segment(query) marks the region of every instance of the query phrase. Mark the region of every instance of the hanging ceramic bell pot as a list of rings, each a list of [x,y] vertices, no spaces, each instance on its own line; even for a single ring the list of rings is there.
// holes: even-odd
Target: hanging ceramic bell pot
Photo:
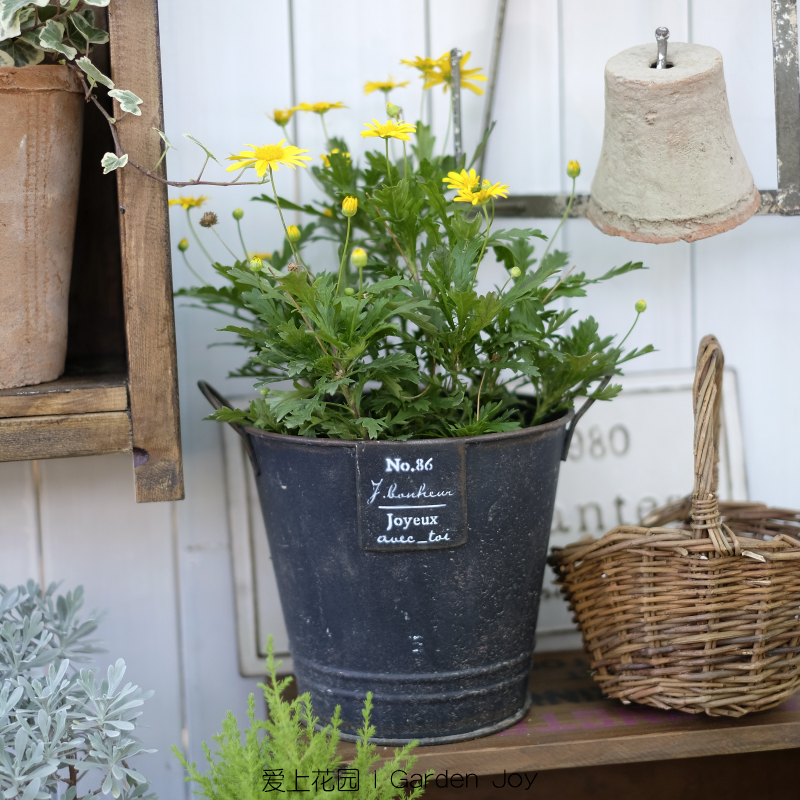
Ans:
[[[728,105],[721,54],[713,47],[673,42],[666,53],[668,30],[661,28],[657,30],[658,48],[650,44],[630,48],[608,60],[605,70],[605,129],[599,164],[592,183],[588,215],[595,226],[608,235],[619,235],[633,241],[664,243],[682,239],[689,242],[722,233],[745,222],[759,208],[760,196],[736,138]]]

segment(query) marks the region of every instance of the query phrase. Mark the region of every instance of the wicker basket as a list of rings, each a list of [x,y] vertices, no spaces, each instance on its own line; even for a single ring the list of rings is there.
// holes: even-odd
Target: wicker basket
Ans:
[[[695,479],[693,496],[684,502],[653,512],[644,524],[658,527],[619,526],[598,540],[587,538],[552,553],[550,562],[560,577],[560,584],[581,629],[596,681],[607,696],[662,708],[735,717],[780,704],[800,687],[800,546],[800,513],[749,503],[718,503],[716,498],[719,427],[723,357],[718,341],[709,335],[701,342],[693,393],[695,429]]]

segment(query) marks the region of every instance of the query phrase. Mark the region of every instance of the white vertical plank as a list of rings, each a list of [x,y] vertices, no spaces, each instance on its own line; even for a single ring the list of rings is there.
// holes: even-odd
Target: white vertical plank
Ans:
[[[240,347],[211,347],[212,343],[235,341],[233,336],[215,331],[230,322],[224,316],[186,307],[188,303],[177,301],[176,316],[186,499],[174,507],[179,539],[179,569],[189,757],[202,762],[201,744],[218,732],[228,709],[244,719],[248,694],[256,689],[257,680],[245,680],[239,675],[236,652],[234,598],[220,430],[217,423],[202,420],[211,410],[195,384],[205,378],[226,394],[252,393],[252,379],[226,379],[227,373],[245,363],[248,354]],[[265,115],[291,104],[290,46],[287,3],[240,0],[223,14],[200,13],[200,6],[211,11],[211,5],[187,0],[173,0],[160,6],[166,126],[180,152],[168,155],[170,177],[193,177],[201,164],[200,150],[179,135],[190,131],[220,158],[223,168],[211,163],[208,174],[215,180],[231,180],[233,173],[224,173],[225,157],[249,144],[275,143],[284,135]],[[241,226],[248,251],[272,251],[283,239],[279,218],[272,207],[249,199],[269,189],[265,187],[201,188],[188,193],[210,195],[212,199],[203,209],[213,210],[220,216],[219,233],[237,256],[242,250],[231,213],[238,206],[246,212]],[[171,223],[176,285],[197,285],[175,247],[182,236],[189,238],[191,263],[209,282],[220,283],[187,230],[185,211],[173,207]],[[226,264],[233,260],[211,232],[197,228],[211,255]],[[250,20],[263,20],[266,13],[269,19],[269,40],[256,42],[245,32]],[[242,180],[256,180],[255,172],[250,169]],[[281,168],[278,180],[283,179],[291,171]],[[202,212],[193,211],[195,226]],[[172,196],[188,192],[173,190]]]
[[[136,504],[132,488],[132,466],[129,454],[54,460],[41,462],[41,517],[44,570],[47,582],[63,581],[62,592],[82,584],[85,588],[87,611],[95,607],[109,611],[97,631],[108,652],[95,656],[94,663],[102,670],[122,656],[127,665],[126,679],[157,693],[145,706],[141,735],[146,747],[156,747],[159,753],[137,759],[138,768],[149,777],[163,796],[182,796],[182,771],[170,748],[181,743],[182,695],[180,668],[179,624],[176,603],[175,567],[172,549],[171,503]]]
[[[40,580],[40,569],[37,539],[38,533],[36,499],[33,477],[32,462],[0,463],[0,584],[8,586],[24,583],[29,579]]]
[[[727,365],[737,371],[749,489],[752,500],[790,508],[800,508],[800,487],[796,478],[800,471],[800,417],[797,412],[800,383],[796,353],[800,330],[796,299],[800,293],[800,218],[754,217],[742,226],[724,234],[697,243],[697,292],[698,336],[715,333],[723,348]]]

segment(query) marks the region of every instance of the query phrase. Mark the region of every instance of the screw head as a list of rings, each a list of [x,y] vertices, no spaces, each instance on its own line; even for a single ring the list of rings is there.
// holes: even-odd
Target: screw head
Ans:
[[[668,39],[670,34],[668,28],[662,26],[656,29],[655,34],[658,39]]]

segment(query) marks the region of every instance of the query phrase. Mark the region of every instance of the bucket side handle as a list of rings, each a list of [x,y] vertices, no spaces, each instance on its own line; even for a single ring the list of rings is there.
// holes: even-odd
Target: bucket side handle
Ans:
[[[215,410],[219,410],[224,407],[232,408],[233,406],[228,400],[206,381],[200,380],[198,383],[198,388]],[[254,469],[256,476],[260,475],[260,471],[250,435],[246,432],[241,424],[236,422],[228,422],[233,429],[242,439],[249,458]]]
[[[561,457],[561,461],[566,461],[568,456],[571,442],[576,426],[582,417],[589,409],[595,401],[595,397],[589,397],[574,416],[567,430]],[[597,390],[599,392],[606,388],[614,375],[607,375],[602,381]]]

